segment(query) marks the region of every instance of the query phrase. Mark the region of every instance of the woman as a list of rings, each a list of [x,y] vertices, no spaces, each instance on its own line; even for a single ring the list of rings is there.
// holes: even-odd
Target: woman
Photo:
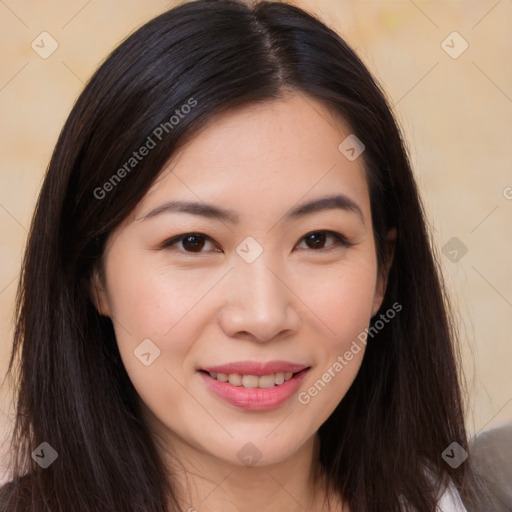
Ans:
[[[250,7],[241,2],[200,0],[175,8],[150,21],[120,45],[93,76],[76,103],[59,137],[39,198],[26,251],[18,295],[15,341],[10,371],[19,370],[17,416],[13,441],[12,482],[3,488],[3,510],[17,511],[301,511],[465,511],[460,499],[472,489],[453,331],[410,165],[397,125],[380,89],[357,56],[333,30],[294,6],[262,1]]]

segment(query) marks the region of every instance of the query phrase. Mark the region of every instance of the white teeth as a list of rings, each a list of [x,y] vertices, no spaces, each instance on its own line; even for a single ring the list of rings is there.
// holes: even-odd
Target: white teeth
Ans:
[[[229,374],[228,379],[229,383],[235,386],[241,386],[242,384],[242,376],[238,374]]]
[[[269,388],[274,387],[276,383],[276,379],[275,375],[268,375],[264,376],[260,376],[258,380],[258,387],[261,388]]]
[[[291,379],[293,375],[293,372],[278,372],[278,373],[261,376],[235,374],[215,373],[209,373],[210,377],[214,378],[220,382],[227,383],[238,387],[253,388],[263,388],[261,389],[271,388],[277,385],[281,385],[286,381]]]
[[[246,388],[255,388],[259,386],[259,377],[251,375],[243,375],[242,378],[242,386]]]

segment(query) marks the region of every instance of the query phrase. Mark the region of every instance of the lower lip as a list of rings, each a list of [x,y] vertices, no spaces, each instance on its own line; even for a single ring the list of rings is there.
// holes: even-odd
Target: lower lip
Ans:
[[[199,372],[205,383],[214,394],[230,404],[244,410],[253,411],[271,410],[277,408],[289,399],[297,390],[309,369],[309,367],[296,374],[290,379],[279,385],[269,388],[264,389],[260,388],[246,388],[242,386],[234,386],[228,383],[219,382],[211,377],[207,373]]]

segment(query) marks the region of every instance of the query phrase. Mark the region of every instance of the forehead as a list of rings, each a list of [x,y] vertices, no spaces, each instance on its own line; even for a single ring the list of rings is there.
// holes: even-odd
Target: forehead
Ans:
[[[367,181],[362,157],[351,161],[339,149],[339,144],[351,134],[350,126],[323,104],[302,94],[293,94],[277,100],[240,107],[215,117],[172,157],[146,195],[136,209],[135,216],[140,215],[160,202],[176,199],[200,201],[225,205],[243,214],[278,215],[280,207],[293,205],[301,200],[338,192],[349,196],[360,204],[362,211],[369,210]]]

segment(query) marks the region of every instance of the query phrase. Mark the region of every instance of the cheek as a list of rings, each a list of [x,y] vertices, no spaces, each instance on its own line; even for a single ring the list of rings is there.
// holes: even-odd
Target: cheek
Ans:
[[[112,250],[107,261],[107,268],[110,309],[118,346],[124,365],[133,383],[149,383],[148,376],[156,377],[155,367],[159,367],[167,350],[162,345],[162,333],[169,331],[178,320],[179,310],[179,290],[175,290],[133,250]],[[178,352],[185,349],[175,345],[172,349]],[[147,367],[143,364],[149,359],[151,365]],[[138,347],[146,347],[143,353],[139,351]],[[140,357],[149,352],[150,356]]]
[[[308,425],[308,430],[314,431],[326,420],[346,394],[360,369],[365,350],[365,330],[368,326],[371,315],[376,282],[376,267],[370,255],[367,259],[358,259],[357,263],[344,265],[331,274],[331,278],[318,281],[311,275],[305,284],[322,281],[322,286],[307,295],[309,304],[315,304],[314,313],[320,320],[316,323],[322,333],[316,333],[315,351],[317,366],[308,378],[302,391],[298,396],[300,418],[304,425]]]
[[[212,301],[215,296],[215,284],[219,282],[226,270],[200,272],[189,269],[179,269],[152,265],[142,259],[117,259],[117,265],[112,264],[110,270],[110,302],[118,346],[125,367],[133,383],[141,395],[158,387],[168,390],[170,394],[176,396],[179,390],[169,373],[180,382],[184,382],[191,370],[190,366],[194,359],[187,357],[194,347],[195,341],[199,339],[206,323],[212,319]],[[159,356],[146,368],[137,358],[138,348],[144,341]]]
[[[125,257],[112,252],[109,263],[109,300],[113,317],[131,333],[136,336],[161,338],[184,318],[188,311],[192,310],[211,285],[211,274],[205,279],[205,274],[157,265],[146,255],[137,255],[136,251],[125,250]]]
[[[131,264],[124,267],[120,265],[111,276],[111,303],[117,343],[125,370],[142,401],[150,410],[163,414],[163,420],[170,406],[182,408],[191,400],[183,387],[187,377],[186,359],[196,336],[197,323],[190,323],[188,313],[199,300],[201,290],[193,287],[194,293],[187,292],[185,287],[174,281],[170,282],[169,276],[141,264],[137,267]]]
[[[349,261],[327,272],[319,270],[316,274],[310,272],[306,279],[301,279],[300,296],[305,298],[304,302],[323,326],[322,331],[325,335],[325,342],[329,348],[339,348],[350,341],[367,327],[372,312],[376,283],[376,268],[372,257],[365,259],[360,258],[353,262]]]

